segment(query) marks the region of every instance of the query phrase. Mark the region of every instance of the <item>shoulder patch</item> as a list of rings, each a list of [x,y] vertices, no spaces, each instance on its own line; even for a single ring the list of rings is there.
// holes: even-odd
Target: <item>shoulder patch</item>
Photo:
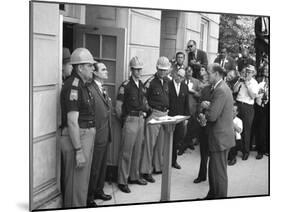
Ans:
[[[78,90],[73,89],[72,88],[69,96],[69,100],[71,101],[76,100],[77,102],[78,98]]]
[[[119,94],[124,94],[124,87],[122,86],[120,86],[119,90]]]
[[[125,80],[122,84],[122,86],[126,86],[129,82],[129,80]]]
[[[155,75],[152,76],[146,81],[144,85],[146,87],[144,88],[149,88],[151,82],[155,77]]]
[[[77,87],[78,87],[79,81],[79,80],[76,76],[73,81],[72,86]]]

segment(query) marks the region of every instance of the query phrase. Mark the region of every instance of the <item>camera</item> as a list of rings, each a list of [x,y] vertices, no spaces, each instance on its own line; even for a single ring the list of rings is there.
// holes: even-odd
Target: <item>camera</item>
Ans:
[[[245,80],[245,79],[241,77],[240,76],[238,80],[241,82],[244,82]]]

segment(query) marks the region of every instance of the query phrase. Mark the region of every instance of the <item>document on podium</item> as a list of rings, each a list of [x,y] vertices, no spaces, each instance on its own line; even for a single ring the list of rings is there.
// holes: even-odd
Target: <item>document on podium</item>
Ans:
[[[177,115],[175,116],[170,116],[166,115],[168,116],[164,116],[151,119],[148,123],[149,124],[161,124],[176,123],[180,122],[189,118],[190,116]]]

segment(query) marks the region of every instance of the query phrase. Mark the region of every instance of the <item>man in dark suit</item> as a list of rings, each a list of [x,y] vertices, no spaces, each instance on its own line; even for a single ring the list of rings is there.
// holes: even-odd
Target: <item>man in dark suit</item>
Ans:
[[[233,106],[233,99],[231,91],[223,79],[225,72],[223,68],[218,64],[214,63],[208,67],[209,81],[213,88],[211,96],[211,101],[203,101],[201,104],[202,108],[206,108],[205,118],[206,116],[207,124],[209,129],[208,134],[209,152],[210,154],[208,174],[209,178],[209,191],[206,197],[206,199],[220,198],[227,197],[228,182],[227,171],[227,158],[229,149],[235,145],[235,140],[234,133],[232,112]]]
[[[228,55],[227,50],[224,46],[221,50],[220,54],[214,61],[214,63],[218,63],[219,64],[225,69],[227,73],[233,70],[236,70],[236,62],[232,57]]]
[[[199,79],[200,77],[200,72],[201,68],[205,69],[205,70],[207,69],[208,61],[206,52],[202,51],[204,50],[197,49],[196,42],[193,40],[189,40],[187,45],[188,59],[188,65],[192,67],[193,69],[193,77]]]
[[[107,151],[109,143],[111,140],[111,110],[112,106],[111,104],[111,100],[103,86],[103,82],[108,78],[108,72],[106,66],[102,63],[96,63],[95,65],[94,76],[93,80],[88,87],[95,100],[96,127],[97,130],[96,135],[95,143],[95,147],[93,155],[91,171],[90,180],[88,191],[88,205],[93,207],[94,203],[94,199],[110,200],[112,198],[111,195],[106,195],[103,191],[106,173],[106,169]]]
[[[189,115],[188,88],[186,84],[184,83],[185,77],[185,71],[184,69],[180,69],[178,70],[173,70],[172,74],[173,80],[169,82],[168,87],[169,85],[169,104],[170,106],[168,115],[170,116],[181,115]],[[176,125],[174,132],[173,139],[172,160],[172,167],[176,168],[177,169],[181,169],[180,165],[177,162],[177,152],[179,144],[183,142],[182,141],[184,137],[184,129],[185,123],[181,122]]]
[[[267,55],[269,54],[269,17],[258,17],[255,21],[255,34],[256,36],[254,46],[255,44],[256,60],[256,70],[259,71],[260,66],[263,53]],[[259,76],[260,76],[259,72],[258,75]]]

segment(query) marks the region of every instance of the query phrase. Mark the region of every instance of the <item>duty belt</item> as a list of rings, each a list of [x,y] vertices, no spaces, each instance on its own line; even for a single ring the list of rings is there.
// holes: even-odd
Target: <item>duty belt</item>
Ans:
[[[138,116],[136,117],[140,116],[143,116],[143,111],[130,111],[128,114],[128,116]]]
[[[167,107],[159,106],[155,106],[151,108],[154,108],[152,109],[158,110],[163,112],[167,112],[168,108]]]
[[[79,127],[84,129],[88,128],[92,128],[95,127],[95,122],[93,121],[80,121],[79,123]]]

